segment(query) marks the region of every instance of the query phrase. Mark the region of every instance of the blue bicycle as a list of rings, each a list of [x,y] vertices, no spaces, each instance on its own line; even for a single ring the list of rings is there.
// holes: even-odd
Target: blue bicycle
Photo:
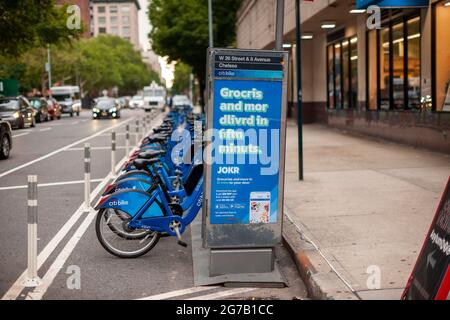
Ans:
[[[176,168],[173,163],[168,163],[169,159],[161,154],[157,157],[148,159],[136,157],[132,162],[136,170],[126,172],[107,188],[99,202],[95,208],[98,212],[95,223],[97,238],[106,251],[120,258],[136,258],[145,254],[155,247],[161,236],[176,236],[180,245],[186,247],[187,245],[182,238],[187,226],[193,221],[202,207],[203,197],[203,164],[194,163],[183,170],[187,174],[183,174],[177,189],[168,188],[166,177],[162,177],[163,172],[161,168],[164,163],[169,168]],[[178,110],[166,118],[164,128],[176,128],[181,120],[192,126],[193,117],[184,110]],[[141,150],[147,150],[150,145],[154,144],[154,139],[148,137],[141,146]],[[162,141],[158,140],[159,150],[170,147],[168,141]]]

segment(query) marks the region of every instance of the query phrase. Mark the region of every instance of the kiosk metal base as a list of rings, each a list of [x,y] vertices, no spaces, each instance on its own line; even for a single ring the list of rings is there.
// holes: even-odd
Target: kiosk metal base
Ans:
[[[194,282],[194,286],[199,286],[219,284],[223,284],[230,287],[259,287],[280,288],[285,287],[287,282],[281,274],[274,258],[272,248],[254,249],[208,249],[202,247],[201,230],[201,218],[199,214],[196,220],[191,223],[191,236],[193,260]]]

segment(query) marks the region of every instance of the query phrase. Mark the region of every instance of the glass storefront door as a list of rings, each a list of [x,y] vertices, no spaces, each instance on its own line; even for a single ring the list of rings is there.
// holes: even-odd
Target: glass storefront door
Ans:
[[[433,88],[434,96],[434,100],[433,109],[436,111],[443,111],[450,112],[450,38],[449,34],[450,28],[450,1],[447,0],[436,3],[433,7],[434,29],[435,32],[434,37],[434,57],[435,61],[434,72],[434,84]]]

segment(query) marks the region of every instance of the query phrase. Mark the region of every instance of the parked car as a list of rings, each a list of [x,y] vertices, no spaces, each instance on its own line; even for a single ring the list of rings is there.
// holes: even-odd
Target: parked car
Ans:
[[[26,98],[22,96],[16,97],[0,97],[0,117],[5,121],[9,122],[12,128],[16,128],[19,129],[27,127],[34,127],[36,123],[35,115],[36,111],[31,107],[29,102]]]
[[[139,95],[134,95],[136,96],[133,96],[129,104],[130,109],[141,108],[143,108],[144,102],[143,97]]]
[[[116,99],[112,98],[104,97],[100,98],[97,98],[92,110],[93,119],[108,118],[120,118],[120,106]]]
[[[3,121],[5,120],[0,119],[0,159],[5,159],[9,158],[11,147],[12,149],[12,143],[11,126],[8,121]]]
[[[34,97],[28,99],[32,108],[36,110],[35,117],[37,123],[40,123],[45,121],[49,121],[50,117],[48,110],[47,100],[44,98],[34,98]]]
[[[48,111],[49,115],[52,120],[59,119],[61,119],[61,116],[62,112],[60,104],[53,98],[49,98],[47,99]]]

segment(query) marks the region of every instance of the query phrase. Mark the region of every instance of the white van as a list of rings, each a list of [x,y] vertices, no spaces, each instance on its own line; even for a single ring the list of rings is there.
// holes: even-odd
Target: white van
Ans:
[[[56,99],[61,106],[62,110],[62,113],[66,113],[73,117],[74,113],[79,116],[81,109],[81,105],[80,88],[77,86],[60,86],[56,87],[51,87],[51,93],[52,97]]]
[[[153,81],[150,86],[148,86],[144,87],[143,91],[144,105],[144,110],[146,111],[150,111],[153,109],[164,109],[166,104],[166,91],[164,87],[158,85]]]

